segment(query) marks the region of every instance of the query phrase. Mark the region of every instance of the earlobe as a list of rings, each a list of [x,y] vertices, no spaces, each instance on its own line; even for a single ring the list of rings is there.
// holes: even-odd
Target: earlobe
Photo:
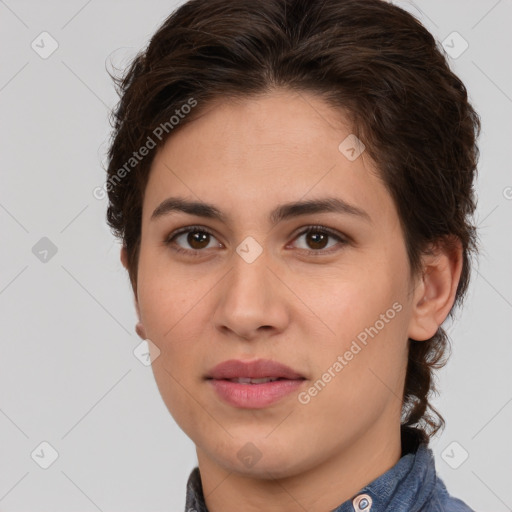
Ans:
[[[135,305],[138,321],[135,326],[135,330],[137,334],[140,338],[144,340],[148,338],[147,337],[145,329],[141,320],[140,310],[139,307],[138,302],[136,296],[135,298]]]
[[[137,334],[140,338],[144,340],[147,339],[146,333],[142,323],[140,321],[136,323],[135,330]]]
[[[124,268],[128,270],[128,256],[127,249],[125,245],[123,245],[120,252],[120,258],[121,262],[124,267]]]
[[[417,286],[413,297],[411,321],[409,327],[408,337],[414,340],[423,341],[428,339],[435,335],[439,327],[447,317],[453,305],[462,269],[462,246],[459,240],[451,238],[439,244],[423,257],[423,266],[424,270],[421,280]]]
[[[147,339],[146,333],[143,325],[140,319],[140,312],[136,292],[134,288],[134,300],[138,321],[135,326],[135,330],[138,336],[143,340]],[[120,256],[121,261],[124,267],[128,270],[128,253],[126,248],[127,247],[123,245],[121,249]]]

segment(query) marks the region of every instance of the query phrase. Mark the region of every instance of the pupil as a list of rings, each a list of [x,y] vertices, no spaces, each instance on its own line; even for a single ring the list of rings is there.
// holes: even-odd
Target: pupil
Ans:
[[[327,235],[316,232],[312,232],[314,233],[308,233],[308,238],[309,236],[311,241],[312,239],[312,243],[309,245],[313,247],[313,248],[320,249],[324,248],[326,244],[325,243],[327,239]]]
[[[190,232],[188,236],[188,240],[187,240],[191,247],[195,249],[199,249],[203,248],[208,245],[208,238],[209,234],[204,232]],[[206,241],[206,244],[203,243]]]

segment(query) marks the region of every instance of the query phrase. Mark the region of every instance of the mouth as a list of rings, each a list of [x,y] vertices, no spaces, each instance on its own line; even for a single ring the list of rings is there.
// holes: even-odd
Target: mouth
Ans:
[[[267,359],[260,359],[248,361],[232,359],[223,362],[212,368],[205,378],[211,380],[225,380],[245,384],[251,384],[253,385],[281,380],[305,380],[305,376],[282,363]]]
[[[249,361],[231,359],[223,362],[214,367],[205,377],[219,398],[225,403],[240,409],[259,409],[268,407],[280,401],[301,389],[307,377],[287,366],[274,360],[264,359]]]
[[[218,397],[225,403],[233,407],[240,409],[261,409],[269,407],[300,391],[306,379],[302,378],[296,379],[278,378],[260,378],[256,379],[246,378],[220,379],[209,378],[207,380]]]
[[[294,380],[305,380],[304,378],[294,379],[289,379],[282,377],[274,377],[258,378],[238,377],[240,378],[224,379],[219,379],[207,378],[207,380],[218,380],[231,382],[241,384],[245,384],[254,385],[263,384],[271,382],[280,381],[287,380],[285,381]]]
[[[258,359],[251,361],[244,361],[240,359],[231,359],[218,364],[204,377],[216,394],[224,403],[239,409],[262,409],[278,403],[300,391],[306,380],[305,376],[282,363],[268,359]]]

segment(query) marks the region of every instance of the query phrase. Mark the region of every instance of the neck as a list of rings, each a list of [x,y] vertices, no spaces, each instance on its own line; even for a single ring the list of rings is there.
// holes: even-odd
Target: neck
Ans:
[[[377,423],[363,435],[337,448],[328,459],[322,460],[320,464],[313,464],[300,472],[277,478],[270,478],[255,478],[248,474],[243,474],[221,467],[200,448],[196,448],[206,506],[210,512],[238,512],[242,510],[249,512],[257,512],[264,510],[271,512],[321,512],[334,509],[352,497],[363,487],[393,467],[402,455],[400,432],[400,424],[385,428]]]

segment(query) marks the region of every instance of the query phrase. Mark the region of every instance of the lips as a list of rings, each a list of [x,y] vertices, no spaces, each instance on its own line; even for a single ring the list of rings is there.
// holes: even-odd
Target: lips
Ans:
[[[242,378],[248,379],[275,378],[293,380],[304,380],[305,377],[291,368],[281,363],[267,359],[260,359],[252,361],[247,361],[231,359],[223,362],[219,364],[209,371],[206,377],[207,379],[226,380]]]

